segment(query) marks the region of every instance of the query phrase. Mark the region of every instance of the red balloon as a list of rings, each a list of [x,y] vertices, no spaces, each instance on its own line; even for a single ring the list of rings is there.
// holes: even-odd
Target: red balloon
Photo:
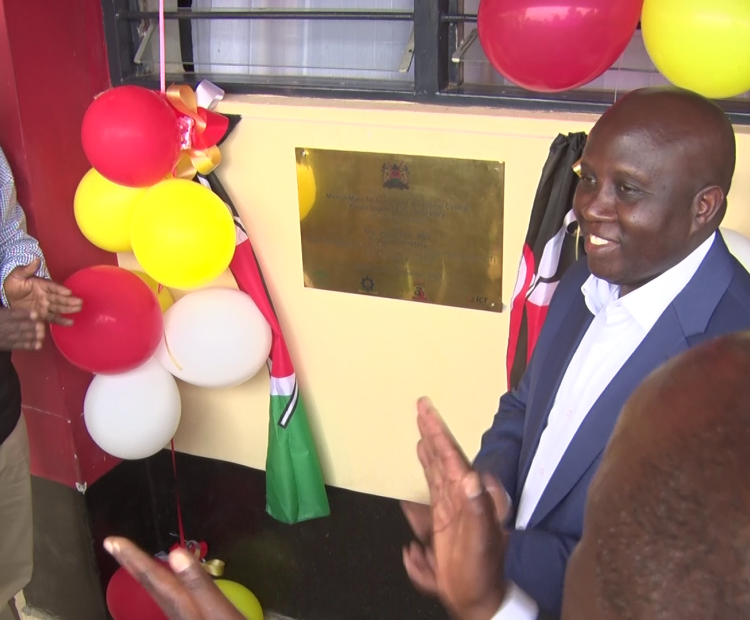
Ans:
[[[132,577],[123,568],[119,568],[112,577],[108,585],[106,595],[107,607],[114,620],[167,620],[165,615],[145,589]]]
[[[118,374],[134,369],[147,361],[154,353],[163,334],[163,317],[158,300],[146,283],[130,271],[115,266],[95,266],[82,269],[71,276],[64,283],[75,295],[83,300],[82,312],[69,316],[75,323],[71,326],[50,325],[51,334],[60,352],[73,364],[87,371],[99,374]]]
[[[559,92],[583,86],[602,74],[613,64],[626,48],[634,33],[640,18],[643,0],[481,0],[478,12],[478,33],[482,47],[492,66],[508,80],[527,89],[542,92]]]
[[[120,86],[109,90],[97,97],[90,105],[84,117],[81,133],[83,148],[90,163],[104,177],[117,184],[134,187],[148,187],[164,179],[174,168],[180,153],[180,135],[178,117],[174,110],[159,93],[137,86]]]

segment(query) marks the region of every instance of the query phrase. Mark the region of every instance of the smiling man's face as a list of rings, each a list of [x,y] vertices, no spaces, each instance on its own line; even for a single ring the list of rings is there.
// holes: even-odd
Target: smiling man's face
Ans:
[[[693,219],[692,205],[695,194],[694,182],[684,176],[683,150],[679,144],[664,144],[647,130],[614,123],[606,123],[592,131],[581,161],[581,176],[573,203],[574,211],[580,225],[590,270],[597,277],[622,286],[625,294],[656,277],[682,260],[692,249],[690,242]]]
[[[731,126],[722,127],[723,115],[709,104],[678,92],[633,92],[611,108],[592,129],[581,160],[580,180],[574,197],[573,208],[583,234],[590,271],[598,277],[622,287],[621,294],[626,294],[665,272],[690,254],[717,227],[723,213],[726,192],[719,186],[728,186],[733,166],[733,137]]]

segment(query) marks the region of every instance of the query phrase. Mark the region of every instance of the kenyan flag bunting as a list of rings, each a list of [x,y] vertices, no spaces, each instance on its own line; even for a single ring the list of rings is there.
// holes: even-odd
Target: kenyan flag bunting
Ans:
[[[252,247],[235,207],[215,174],[199,175],[196,180],[212,190],[226,203],[233,213],[236,230],[236,249],[230,268],[240,289],[251,297],[272,328],[273,338],[269,362],[271,382],[268,448],[266,466],[266,509],[271,516],[279,521],[290,524],[329,515],[330,510],[318,456],[288,349]]]

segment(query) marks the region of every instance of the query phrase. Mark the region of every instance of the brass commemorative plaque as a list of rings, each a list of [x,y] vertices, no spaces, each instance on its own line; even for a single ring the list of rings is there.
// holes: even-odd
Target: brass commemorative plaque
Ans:
[[[305,287],[497,312],[501,312],[504,180],[504,162],[436,157],[296,148],[302,253]]]

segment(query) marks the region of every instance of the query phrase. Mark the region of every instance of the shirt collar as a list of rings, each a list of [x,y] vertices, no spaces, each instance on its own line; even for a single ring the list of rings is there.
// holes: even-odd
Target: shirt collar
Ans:
[[[711,236],[682,261],[651,281],[621,298],[620,303],[644,330],[650,330],[664,311],[693,277],[712,245],[716,236],[715,231]],[[610,304],[618,300],[620,287],[592,275],[584,283],[581,289],[588,309],[595,315]]]

